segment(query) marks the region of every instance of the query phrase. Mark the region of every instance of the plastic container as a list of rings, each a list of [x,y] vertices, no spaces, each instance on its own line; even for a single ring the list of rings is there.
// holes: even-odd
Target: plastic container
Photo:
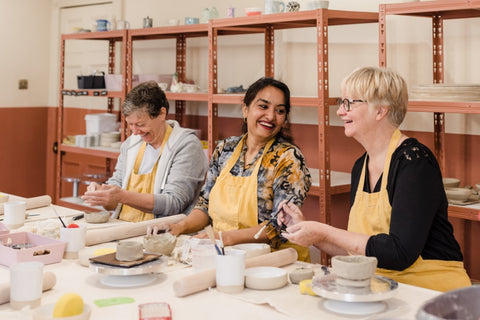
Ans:
[[[108,74],[106,75],[105,76],[105,86],[107,91],[122,91],[122,79],[123,79],[122,75],[116,74]]]
[[[92,135],[99,134],[105,132],[110,132],[115,131],[117,124],[116,125],[117,119],[117,115],[110,113],[99,113],[97,114],[89,114],[85,115],[86,127],[86,135]]]
[[[21,262],[36,261],[46,264],[56,263],[61,261],[66,247],[66,242],[56,240],[28,232],[20,232],[16,233],[11,233],[0,236],[0,264],[8,266]],[[30,246],[18,250],[4,244],[9,242],[13,245],[22,245],[27,244]]]

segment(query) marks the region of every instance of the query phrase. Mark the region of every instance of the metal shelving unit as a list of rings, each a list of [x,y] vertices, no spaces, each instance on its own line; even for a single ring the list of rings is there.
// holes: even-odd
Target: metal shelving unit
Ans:
[[[397,15],[429,18],[432,22],[432,47],[433,63],[432,67],[433,83],[444,83],[444,21],[454,19],[480,18],[480,0],[439,0],[432,1],[391,4],[381,4],[379,8],[379,18],[380,32],[379,37],[380,67],[386,67],[387,63],[386,51],[387,47],[386,30],[386,19],[388,15]],[[432,112],[434,119],[434,152],[439,162],[442,172],[445,172],[446,165],[445,144],[445,113],[480,114],[480,102],[476,101],[467,102],[463,101],[416,101],[409,101],[409,111],[420,112]],[[471,255],[470,251],[471,225],[472,221],[480,221],[480,203],[471,205],[461,206],[449,205],[449,217],[464,219],[465,229],[465,263],[468,269]]]

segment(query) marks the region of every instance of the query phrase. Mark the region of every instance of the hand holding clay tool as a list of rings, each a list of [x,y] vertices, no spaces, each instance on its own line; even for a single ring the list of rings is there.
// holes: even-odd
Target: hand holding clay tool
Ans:
[[[264,230],[267,226],[267,225],[271,223],[272,219],[276,219],[278,215],[278,213],[284,208],[280,208],[274,216],[269,220],[268,221],[254,236],[255,239],[258,239],[260,235]],[[294,196],[293,196],[289,198],[289,199],[284,205],[289,203],[296,197]]]

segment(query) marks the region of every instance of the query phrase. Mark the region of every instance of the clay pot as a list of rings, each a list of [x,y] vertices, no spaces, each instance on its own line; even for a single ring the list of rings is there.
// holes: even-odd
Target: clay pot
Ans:
[[[333,257],[331,261],[332,265],[332,272],[337,275],[338,278],[349,280],[369,280],[373,275],[376,269],[377,265],[377,259],[374,257],[370,257],[358,255],[352,255],[350,256],[337,256]]]
[[[177,238],[168,232],[164,233],[151,235],[146,235],[143,240],[145,251],[152,253],[158,254],[162,254],[167,256],[171,255],[172,252],[176,245]]]

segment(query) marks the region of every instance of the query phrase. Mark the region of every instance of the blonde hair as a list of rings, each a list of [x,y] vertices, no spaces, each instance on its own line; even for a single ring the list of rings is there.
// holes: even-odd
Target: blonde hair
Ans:
[[[355,70],[342,81],[342,92],[350,95],[355,98],[367,101],[369,105],[378,108],[384,106],[388,108],[388,118],[393,125],[397,127],[403,122],[407,110],[408,100],[408,91],[406,82],[399,74],[391,70],[385,68],[371,67],[362,67]]]

